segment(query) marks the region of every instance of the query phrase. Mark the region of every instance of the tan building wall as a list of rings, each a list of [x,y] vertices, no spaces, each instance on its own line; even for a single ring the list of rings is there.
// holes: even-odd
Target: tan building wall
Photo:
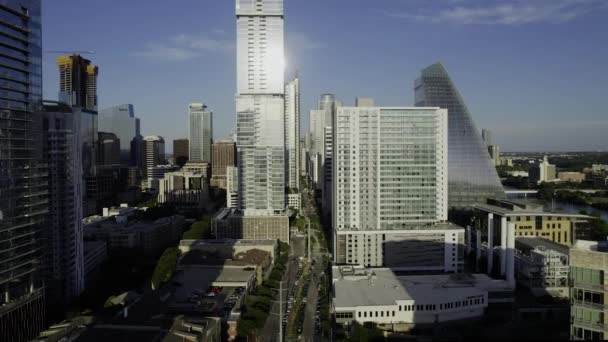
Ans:
[[[572,286],[571,291],[571,339],[608,339],[608,301],[608,266],[608,252],[599,252],[575,248],[570,249],[571,283]]]
[[[584,173],[576,172],[559,172],[558,174],[558,178],[562,181],[570,182],[579,183],[583,182],[585,179],[585,175]]]
[[[236,166],[236,146],[234,142],[217,142],[212,145],[212,173],[211,186],[226,189],[226,168]]]
[[[212,230],[218,239],[228,238],[235,239],[262,240],[274,240],[278,239],[289,244],[289,218],[286,216],[249,216],[231,215],[220,220],[215,218],[212,221]]]
[[[539,217],[541,221],[540,229],[537,229],[536,222],[537,216],[511,216],[509,221],[515,224],[515,236],[532,237],[541,237],[560,244],[568,246],[572,245],[573,224],[570,218],[558,216],[541,216]]]

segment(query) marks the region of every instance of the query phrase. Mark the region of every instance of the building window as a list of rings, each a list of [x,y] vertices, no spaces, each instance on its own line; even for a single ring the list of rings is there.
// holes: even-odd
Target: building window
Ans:
[[[337,312],[336,315],[336,319],[352,319],[353,317],[353,313],[351,312]]]

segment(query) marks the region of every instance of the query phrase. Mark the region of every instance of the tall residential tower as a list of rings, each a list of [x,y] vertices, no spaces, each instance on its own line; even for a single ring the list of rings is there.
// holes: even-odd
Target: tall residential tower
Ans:
[[[285,89],[285,128],[287,175],[286,180],[289,188],[294,189],[299,189],[300,160],[299,156],[300,150],[300,86],[299,77],[297,76],[286,84]]]
[[[285,138],[284,93],[285,89],[284,76],[284,23],[283,0],[236,0],[237,36],[237,93],[236,97],[238,169],[239,175],[239,208],[245,211],[245,215],[264,215],[283,212],[286,207],[285,200]]]
[[[87,110],[97,110],[97,85],[98,67],[92,64],[90,60],[86,59],[78,54],[60,56],[56,59],[60,73],[60,100],[66,102],[72,106],[82,107]]]
[[[458,251],[464,240],[464,230],[447,222],[447,110],[438,108],[388,107],[338,107],[335,119],[333,147],[333,203],[332,218],[334,233],[334,263],[378,267],[383,266],[406,271],[454,272],[462,268],[462,254]]]
[[[207,106],[201,103],[191,103],[189,106],[189,161],[200,161],[211,162],[212,156],[213,122],[213,113],[207,109]]]

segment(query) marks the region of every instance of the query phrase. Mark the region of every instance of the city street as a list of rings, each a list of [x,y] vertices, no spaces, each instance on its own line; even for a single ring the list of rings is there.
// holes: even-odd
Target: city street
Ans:
[[[311,274],[311,282],[307,296],[304,323],[302,336],[300,340],[308,342],[317,341],[321,341],[320,330],[317,325],[319,318],[318,312],[319,282],[322,269],[322,259],[325,254],[321,252],[322,249],[319,241],[315,238],[311,238],[312,246],[311,246],[313,262]],[[308,217],[318,217],[313,197],[310,192],[306,192],[303,198],[302,206],[304,214]],[[311,232],[312,236],[322,235],[324,233],[318,231],[322,226],[311,224]]]
[[[305,236],[292,236],[288,261],[287,271],[283,280],[283,300],[285,304],[287,300],[288,291],[295,282],[298,269],[297,264],[297,260],[301,257],[305,255]],[[260,334],[260,340],[272,342],[275,341],[279,341],[278,337],[280,326],[282,319],[279,315],[279,305],[276,300],[271,307],[271,312]],[[284,314],[286,307],[282,309]]]

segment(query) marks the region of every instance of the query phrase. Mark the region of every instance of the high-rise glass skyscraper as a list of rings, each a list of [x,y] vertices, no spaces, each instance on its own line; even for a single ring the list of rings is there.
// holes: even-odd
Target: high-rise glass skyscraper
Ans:
[[[200,161],[211,162],[212,158],[213,123],[213,113],[206,108],[208,107],[201,103],[191,103],[189,106],[189,161]]]
[[[450,208],[468,209],[475,203],[485,203],[486,198],[504,196],[504,192],[493,162],[490,157],[485,144],[460,94],[441,63],[436,63],[422,70],[421,77],[415,81],[415,98],[416,106],[432,106],[448,109],[449,183],[449,195],[448,204]]]
[[[286,154],[287,166],[286,170],[287,174],[286,180],[290,189],[299,189],[299,183],[300,161],[299,155],[300,147],[300,94],[299,79],[297,75],[293,80],[287,83],[285,87],[285,126]]]
[[[45,280],[45,290],[48,303],[59,308],[65,307],[84,290],[84,262],[82,221],[83,215],[82,199],[84,186],[82,163],[82,144],[80,130],[82,115],[87,115],[80,111],[75,111],[68,104],[53,102],[45,102],[43,111],[38,114],[42,116],[42,140],[44,144],[44,155],[45,161],[48,166],[49,184],[49,218],[48,223],[42,233],[45,248],[43,273]]]
[[[237,94],[236,98],[238,167],[239,177],[239,207],[247,215],[270,214],[285,211],[285,165],[284,70],[284,23],[283,0],[236,0],[237,36]]]
[[[99,112],[98,119],[98,130],[101,132],[107,132],[116,134],[120,141],[120,147],[121,163],[127,165],[141,167],[141,160],[142,138],[140,130],[140,119],[135,116],[134,107],[132,104],[123,104],[103,109]]]
[[[42,258],[41,229],[45,228],[45,223],[48,212],[48,171],[42,162],[41,117],[36,114],[42,106],[41,0],[5,0],[0,2],[0,84],[2,95],[0,102],[0,340],[13,342],[28,341],[42,331],[44,320],[44,301],[42,285],[39,276]]]

